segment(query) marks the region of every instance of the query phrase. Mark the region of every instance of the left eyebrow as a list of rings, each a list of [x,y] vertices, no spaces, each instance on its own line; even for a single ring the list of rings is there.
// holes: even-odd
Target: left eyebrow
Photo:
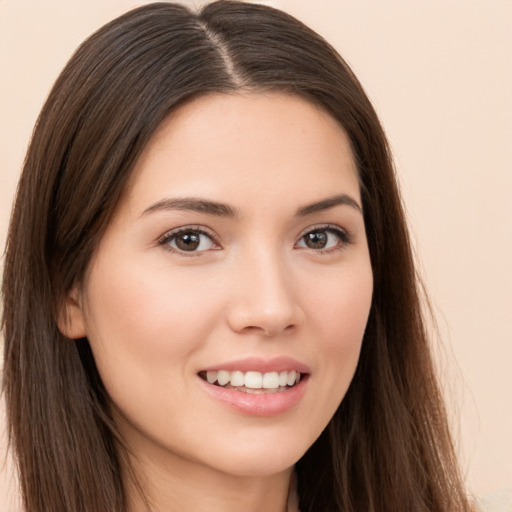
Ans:
[[[327,210],[340,205],[346,205],[352,207],[362,214],[362,208],[355,199],[350,196],[346,194],[340,194],[322,200],[317,202],[312,203],[302,207],[297,210],[296,215],[300,217],[306,216],[313,213],[320,212]]]

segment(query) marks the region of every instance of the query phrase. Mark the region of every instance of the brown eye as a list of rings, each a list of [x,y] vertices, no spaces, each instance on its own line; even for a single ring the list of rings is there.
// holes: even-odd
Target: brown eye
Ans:
[[[326,250],[339,248],[351,242],[349,236],[345,231],[340,228],[334,227],[321,228],[313,229],[302,236],[297,244],[297,247],[315,250]]]
[[[171,235],[163,242],[176,251],[189,252],[202,252],[213,248],[214,242],[210,236],[200,231],[186,230]]]
[[[314,232],[307,233],[304,237],[305,245],[312,249],[324,249],[328,242],[328,236],[326,231],[312,231]]]
[[[189,251],[195,251],[199,247],[200,243],[200,235],[196,233],[190,232],[192,233],[184,233],[177,236],[175,240],[176,245],[180,250]]]

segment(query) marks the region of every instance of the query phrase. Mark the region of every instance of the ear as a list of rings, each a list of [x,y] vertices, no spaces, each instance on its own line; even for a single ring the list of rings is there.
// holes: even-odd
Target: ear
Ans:
[[[86,323],[82,302],[78,289],[75,286],[68,294],[59,314],[58,323],[59,330],[67,337],[73,339],[78,339],[86,337],[87,334]]]

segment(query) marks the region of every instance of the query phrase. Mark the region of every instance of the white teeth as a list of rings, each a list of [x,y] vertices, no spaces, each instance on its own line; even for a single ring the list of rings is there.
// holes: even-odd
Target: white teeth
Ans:
[[[262,381],[263,379],[262,387],[265,389],[277,389],[279,386],[279,374],[276,372],[273,372],[269,373],[264,373]]]
[[[244,386],[244,381],[245,383],[244,377],[244,373],[240,371],[234,371],[231,373],[231,377],[230,382],[232,386]]]
[[[300,372],[294,371],[270,372],[264,373],[253,371],[246,372],[238,371],[231,372],[226,370],[221,370],[217,371],[206,371],[206,379],[208,383],[213,384],[217,382],[219,386],[225,386],[229,384],[233,387],[244,387],[248,390],[268,389],[284,391],[287,386],[292,386],[299,383],[300,379]]]
[[[218,370],[218,376],[217,378],[219,385],[223,386],[227,384],[230,380],[231,377],[230,372],[224,370],[220,370],[219,372]]]
[[[245,387],[252,389],[260,389],[262,388],[263,378],[262,374],[259,372],[246,372],[244,377],[244,381]]]

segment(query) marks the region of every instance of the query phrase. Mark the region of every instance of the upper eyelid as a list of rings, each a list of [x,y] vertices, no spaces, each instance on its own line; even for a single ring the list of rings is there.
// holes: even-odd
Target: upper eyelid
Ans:
[[[167,231],[157,239],[158,245],[163,244],[175,236],[179,235],[181,233],[190,231],[195,232],[209,236],[217,245],[219,243],[218,236],[212,229],[202,225],[185,225],[180,227],[174,228]]]
[[[302,232],[298,238],[296,243],[298,243],[309,233],[316,231],[331,231],[339,238],[340,242],[340,248],[348,246],[353,244],[355,240],[352,231],[333,223],[329,223],[325,224],[320,224],[308,227]],[[315,249],[315,251],[321,252],[325,250],[319,249]],[[331,250],[326,248],[325,252],[329,252]]]
[[[324,224],[317,224],[308,227],[301,232],[299,236],[299,239],[309,233],[313,231],[326,230],[338,231],[350,236],[351,233],[347,229],[340,226],[336,224],[330,223]]]

